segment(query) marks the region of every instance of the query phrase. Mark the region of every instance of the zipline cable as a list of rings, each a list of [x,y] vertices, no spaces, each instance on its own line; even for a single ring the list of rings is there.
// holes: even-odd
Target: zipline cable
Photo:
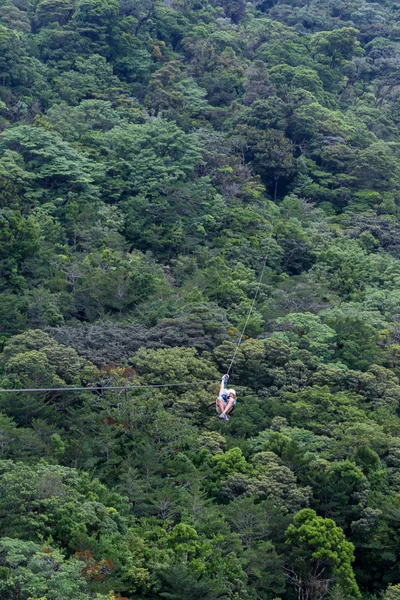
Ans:
[[[221,380],[217,380],[195,381],[187,383],[150,384],[137,385],[115,386],[101,386],[79,387],[46,388],[22,388],[0,389],[0,393],[14,393],[46,392],[55,391],[53,392],[78,391],[114,390],[140,389],[149,388],[159,388],[185,386],[194,386],[200,384],[207,384],[219,382]]]
[[[21,393],[44,392],[86,391],[107,390],[117,390],[140,389],[173,387],[194,386],[200,384],[205,384],[214,383],[221,380],[207,380],[205,381],[196,381],[185,383],[151,384],[139,385],[113,386],[68,387],[58,388],[24,388],[0,389],[0,393]],[[237,343],[226,374],[229,375],[241,343],[256,301],[259,292],[269,256],[274,225],[275,215],[274,211],[271,222],[271,228],[268,240],[267,251],[265,256],[261,273],[253,299],[244,325]]]
[[[241,343],[247,326],[255,304],[261,285],[264,274],[269,256],[274,225],[275,217],[275,211],[272,216],[270,233],[269,235],[267,249],[261,273],[253,300],[248,313],[247,317],[236,346],[226,374],[229,375]]]

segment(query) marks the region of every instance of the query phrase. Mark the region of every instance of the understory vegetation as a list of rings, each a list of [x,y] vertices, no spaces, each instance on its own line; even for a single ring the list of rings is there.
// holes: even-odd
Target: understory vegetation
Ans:
[[[92,388],[97,390],[0,393],[0,596],[2,600],[352,600],[400,600],[400,4],[391,0],[0,0],[0,388]],[[219,377],[227,371],[257,291],[257,298],[233,364],[229,385],[237,389],[238,403],[228,423],[215,416]],[[108,390],[110,386],[158,386],[169,383],[186,385]]]

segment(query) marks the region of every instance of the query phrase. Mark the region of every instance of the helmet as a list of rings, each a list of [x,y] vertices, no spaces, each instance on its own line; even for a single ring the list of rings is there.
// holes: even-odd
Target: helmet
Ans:
[[[228,389],[224,392],[228,395],[232,394],[235,398],[236,396],[236,391],[233,389]]]

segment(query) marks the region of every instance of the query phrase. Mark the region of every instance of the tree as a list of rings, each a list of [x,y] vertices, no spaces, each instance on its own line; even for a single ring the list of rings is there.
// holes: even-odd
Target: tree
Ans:
[[[333,356],[335,335],[334,330],[327,325],[322,324],[319,317],[310,313],[295,313],[276,319],[276,329],[282,329],[274,332],[271,336],[273,340],[280,340],[293,348],[298,350],[305,349],[317,356],[319,360],[327,360]]]
[[[251,160],[256,170],[271,190],[274,200],[276,200],[278,191],[278,182],[281,177],[288,178],[292,175],[294,168],[291,143],[280,130],[270,129],[261,132],[258,130],[249,128],[246,132],[246,136],[250,142],[249,150],[247,154],[249,160]]]
[[[372,364],[378,364],[380,360],[380,353],[378,345],[379,337],[378,332],[364,321],[356,317],[339,317],[327,318],[325,322],[337,332],[337,346],[336,357],[345,363],[351,369],[365,370]]]
[[[22,264],[26,258],[35,254],[40,248],[39,230],[38,225],[34,218],[22,216],[20,212],[12,210],[8,208],[0,209],[0,272],[3,278],[7,278],[12,287],[18,288],[22,285],[22,280],[19,274]]]
[[[115,127],[100,138],[98,145],[107,159],[107,173],[109,180],[108,185],[111,193],[122,186],[126,195],[152,192],[176,181],[184,180],[193,176],[195,167],[200,163],[201,155],[201,148],[196,134],[186,134],[173,123],[169,123],[160,118],[155,118],[142,125],[129,125],[122,127]]]
[[[0,329],[4,342],[6,341],[7,337],[19,333],[25,329],[27,324],[26,311],[26,301],[23,297],[11,294],[0,294]]]
[[[94,163],[82,153],[75,150],[66,143],[56,134],[39,128],[24,125],[7,130],[2,136],[0,143],[0,173],[5,177],[15,177],[25,188],[27,196],[33,201],[42,200],[43,202],[64,196],[67,200],[79,193],[91,195],[94,191],[93,184],[96,169]]]
[[[370,486],[366,477],[358,466],[349,460],[343,460],[327,464],[321,463],[307,473],[306,479],[312,486],[315,498],[314,505],[325,517],[334,519],[337,524],[348,531],[351,522],[359,517],[368,500]]]
[[[389,585],[384,595],[385,600],[397,600],[400,596],[400,584],[396,584],[398,585]]]
[[[329,284],[331,288],[348,297],[364,289],[369,282],[376,282],[378,278],[379,264],[374,256],[370,255],[355,242],[351,241],[340,241],[331,245],[319,255],[318,260],[324,272],[324,276],[328,278]]]
[[[195,348],[183,348],[178,347],[169,349],[149,350],[142,349],[135,354],[132,361],[137,371],[138,375],[142,378],[143,382],[152,380],[152,383],[185,382],[182,380],[190,380],[195,384],[197,380],[201,382],[204,378],[209,379],[218,378],[217,372],[212,364],[208,361],[198,357]]]
[[[82,99],[101,99],[107,102],[111,97],[117,104],[118,90],[121,91],[121,84],[119,80],[113,73],[112,67],[100,53],[96,52],[92,52],[87,58],[80,56],[75,57],[73,68],[54,78],[54,87],[61,99],[71,105],[78,105]]]
[[[265,498],[276,506],[280,507],[284,513],[290,512],[294,513],[302,507],[308,505],[311,493],[311,488],[298,486],[296,477],[291,469],[283,465],[277,456],[272,452],[265,451],[255,454],[253,458],[254,471],[249,486],[249,491],[250,495],[260,498]]]
[[[362,401],[361,396],[348,391],[344,392],[331,393],[329,386],[321,386],[315,385],[312,387],[304,386],[304,389],[294,392],[289,392],[285,391],[280,395],[281,406],[279,415],[283,416],[288,415],[291,426],[306,428],[319,434],[326,435],[330,433],[333,425],[338,423],[358,420],[362,422],[366,418],[361,406]]]
[[[396,184],[399,178],[398,163],[396,158],[392,152],[390,146],[377,142],[358,152],[353,163],[353,172],[360,187],[380,191],[384,191],[392,189]]]
[[[293,522],[286,531],[286,544],[289,548],[289,559],[285,570],[289,583],[295,587],[298,599],[320,600],[335,583],[339,584],[349,597],[356,597],[360,595],[351,565],[354,560],[354,547],[352,543],[347,541],[342,531],[332,519],[327,519],[317,516],[316,512],[310,509],[303,509],[296,514]]]
[[[4,491],[0,504],[2,534],[7,536],[11,534],[21,539],[36,542],[51,535],[55,541],[71,551],[78,550],[83,543],[90,545],[90,538],[94,540],[101,534],[111,535],[124,530],[124,520],[113,505],[126,510],[127,506],[119,495],[110,493],[99,481],[90,482],[88,475],[79,475],[76,470],[65,467],[50,465],[43,463],[35,467],[9,461],[1,461],[1,484]]]
[[[35,16],[35,20],[38,27],[47,26],[53,23],[58,23],[64,26],[70,21],[73,16],[75,8],[74,3],[70,0],[42,0],[36,5]]]
[[[169,291],[161,269],[143,254],[137,251],[126,253],[104,249],[100,251],[94,251],[87,254],[79,266],[79,276],[73,290],[77,307],[83,312],[88,320],[93,320],[111,312],[122,312],[146,300],[158,291],[160,293]]]
[[[28,387],[34,383],[33,387],[56,387],[74,383],[81,383],[83,378],[93,376],[96,371],[90,363],[80,357],[74,349],[61,345],[46,333],[39,330],[31,330],[13,337],[6,345],[2,355],[7,373],[10,377],[19,379],[22,384]]]
[[[311,51],[313,55],[323,60],[334,67],[339,67],[343,66],[344,61],[349,60],[355,56],[359,56],[363,54],[360,43],[357,39],[358,30],[351,27],[344,27],[330,32],[319,32],[313,35],[311,42]]]
[[[75,11],[72,18],[72,27],[84,38],[88,38],[93,53],[98,53],[104,55],[109,55],[109,50],[108,43],[111,37],[113,28],[115,24],[119,10],[119,3],[115,0],[79,0],[76,4]]]
[[[27,89],[31,85],[35,86],[42,83],[46,91],[47,86],[40,72],[40,67],[34,58],[28,55],[21,38],[17,31],[10,30],[2,24],[0,27],[0,52],[1,56],[0,63],[0,81],[2,86],[9,86],[12,88],[16,87],[22,89]]]
[[[47,545],[42,546],[38,544],[4,537],[0,539],[0,550],[2,554],[2,571],[0,579],[0,592],[4,600],[15,600],[23,598],[54,600],[61,597],[66,600],[88,600],[93,597],[90,593],[87,583],[82,574],[82,566],[79,560],[74,557],[66,559],[60,551]],[[106,600],[106,595],[97,595],[95,600]]]
[[[158,3],[157,0],[124,0],[121,4],[122,9],[125,14],[135,16],[136,22],[135,35],[138,35],[143,26],[145,26],[148,21],[152,19],[155,15]]]
[[[284,223],[282,222],[277,225],[275,234],[277,241],[284,252],[282,258],[282,269],[290,275],[299,275],[300,273],[309,269],[315,261],[315,256],[312,248],[312,244],[311,240],[296,218],[292,218]],[[286,207],[289,201],[286,198]]]

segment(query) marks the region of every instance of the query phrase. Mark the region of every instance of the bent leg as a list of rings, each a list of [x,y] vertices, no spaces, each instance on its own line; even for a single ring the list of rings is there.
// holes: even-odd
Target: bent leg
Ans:
[[[227,414],[231,412],[234,406],[235,400],[231,398],[225,406],[225,414]]]
[[[222,398],[218,397],[216,401],[216,409],[219,414],[223,413],[225,409],[225,404]]]

